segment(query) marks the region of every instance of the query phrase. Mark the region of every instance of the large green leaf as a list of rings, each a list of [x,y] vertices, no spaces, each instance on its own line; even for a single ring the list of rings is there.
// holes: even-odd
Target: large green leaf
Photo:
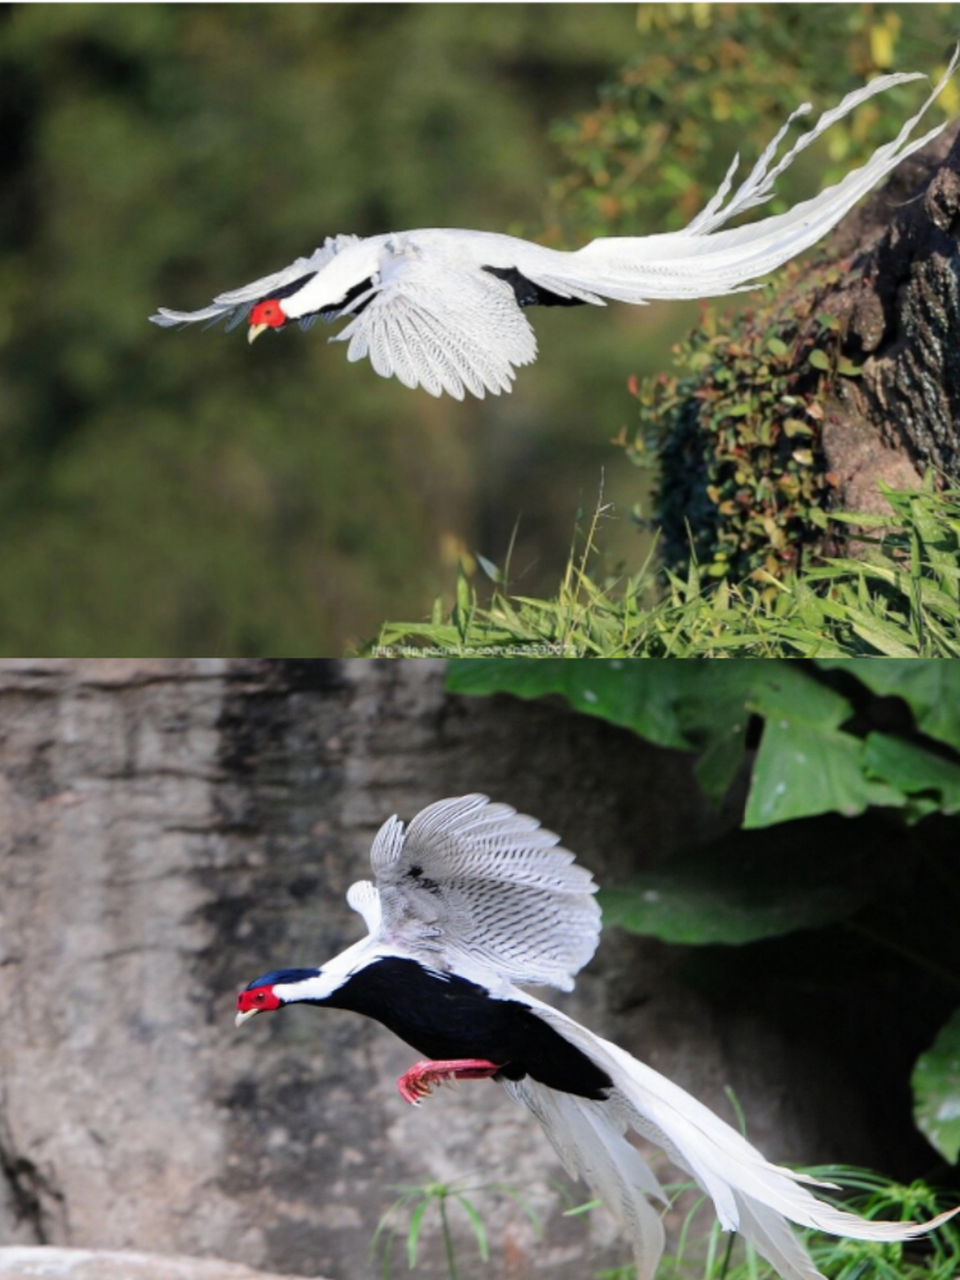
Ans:
[[[904,798],[896,790],[865,778],[861,765],[862,741],[839,727],[852,715],[852,706],[845,697],[789,664],[781,663],[773,679],[756,682],[750,704],[752,709],[765,717],[763,735],[754,767],[744,821],[745,828],[765,827],[796,818],[834,811],[849,817],[864,812],[870,805],[903,806]]]
[[[843,671],[854,677],[878,695],[899,697],[907,703],[921,732],[946,743],[960,751],[960,663],[947,661],[904,659],[890,659],[882,661],[822,659],[816,664],[823,668]]]
[[[863,742],[829,725],[805,720],[802,714],[768,717],[754,767],[744,820],[745,828],[763,827],[801,817],[834,811],[848,817],[859,815],[871,806],[902,807],[907,801],[899,790],[865,777],[862,765]]]
[[[923,746],[890,734],[876,732],[868,735],[864,745],[863,766],[869,776],[891,783],[911,797],[912,816],[919,817],[928,812],[954,813],[960,811],[960,763],[933,753]]]
[[[668,669],[685,665],[657,660],[629,663],[618,659],[597,661],[548,658],[532,662],[513,659],[452,659],[447,666],[447,684],[450,691],[481,696],[503,691],[528,700],[554,694],[563,695],[574,709],[628,728],[659,746],[688,749],[692,746],[683,733],[675,707],[677,687],[685,681],[680,672],[670,673]]]
[[[958,1009],[939,1033],[931,1048],[918,1059],[913,1072],[914,1116],[918,1127],[941,1155],[951,1163],[956,1163],[960,1154],[960,1009]]]
[[[452,660],[448,665],[448,687],[453,691],[468,694],[510,693],[523,699],[561,694],[574,709],[629,729],[656,745],[703,752],[697,767],[698,779],[711,799],[719,802],[732,781],[742,761],[748,716],[744,691],[765,667],[787,667],[787,663],[735,661],[719,664],[682,663],[671,660],[622,661],[545,659],[534,663],[509,659],[475,660]]]
[[[877,891],[878,879],[872,864],[879,833],[862,825],[849,831],[841,819],[831,816],[785,826],[773,841],[768,833],[734,833],[674,856],[664,869],[642,875],[625,887],[600,891],[605,925],[615,925],[672,943],[737,945],[810,927],[817,927],[851,915]]]
[[[750,715],[764,717],[763,731],[753,770],[743,826],[757,828],[829,812],[853,817],[873,806],[903,809],[913,820],[938,807],[955,808],[952,765],[917,748],[899,755],[906,772],[903,785],[896,769],[897,753],[881,739],[873,745],[843,728],[853,718],[854,708],[847,696],[818,679],[816,668],[782,661],[733,660],[721,663],[682,663],[668,660],[631,662],[551,659],[535,663],[504,659],[451,661],[447,680],[453,692],[481,694],[504,691],[527,699],[559,693],[577,710],[625,727],[658,745],[700,752],[696,775],[713,801],[723,797],[742,762]],[[946,697],[950,680],[931,676],[929,685],[908,679],[914,701],[937,690]],[[865,659],[848,667],[851,674],[876,683],[875,663]],[[943,731],[954,711],[953,704],[937,718],[932,705],[926,707],[926,722]],[[935,772],[924,778],[924,761]]]

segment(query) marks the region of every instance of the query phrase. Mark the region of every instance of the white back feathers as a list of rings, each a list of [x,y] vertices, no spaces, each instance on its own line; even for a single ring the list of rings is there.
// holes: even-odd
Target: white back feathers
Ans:
[[[777,161],[775,156],[791,123],[810,109],[807,103],[798,108],[772,140],[738,190],[730,195],[737,158],[714,197],[684,231],[643,237],[601,238],[570,254],[511,237],[472,230],[436,229],[381,235],[362,240],[354,236],[329,237],[322,248],[278,273],[218,297],[210,306],[190,313],[162,308],[150,319],[164,327],[225,319],[229,330],[250,315],[250,336],[297,319],[305,329],[319,319],[352,321],[334,340],[348,341],[348,360],[370,359],[376,372],[438,396],[444,392],[458,398],[510,391],[516,369],[536,359],[536,338],[521,309],[527,305],[581,302],[604,306],[604,298],[640,305],[652,299],[712,297],[754,287],[763,277],[817,242],[833,228],[850,208],[902,161],[941,132],[942,124],[913,140],[910,135],[956,68],[958,54],[922,108],[904,124],[896,139],[880,147],[863,167],[788,212],[734,229],[723,229],[731,218],[770,200],[776,178],[825,130],[878,93],[923,76],[901,73],[882,76],[848,95]]]
[[[574,976],[593,955],[600,935],[600,911],[593,897],[597,889],[588,871],[574,864],[574,855],[559,846],[559,837],[506,805],[492,803],[483,795],[470,795],[438,802],[421,811],[406,828],[395,816],[385,823],[374,840],[370,856],[377,887],[365,881],[351,887],[347,902],[361,913],[376,941],[421,958],[430,967],[464,971],[465,967],[486,969],[492,981],[551,985],[571,991]]]

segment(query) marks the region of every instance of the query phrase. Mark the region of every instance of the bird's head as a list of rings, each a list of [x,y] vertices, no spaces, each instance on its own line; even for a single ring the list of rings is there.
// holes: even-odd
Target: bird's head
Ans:
[[[273,296],[262,300],[252,307],[248,319],[248,341],[252,342],[268,328],[280,329],[290,321],[300,320],[319,314],[331,319],[340,312],[347,313],[352,304],[367,298],[379,280],[382,265],[387,253],[383,241],[388,237],[375,237],[364,240],[348,238],[319,270],[311,271],[274,291]]]
[[[271,972],[251,982],[237,997],[237,1011],[235,1022],[237,1028],[257,1013],[279,1009],[287,1004],[309,1001],[319,1003],[330,993],[331,985],[320,969],[292,969]]]
[[[287,322],[289,318],[283,308],[282,300],[277,298],[270,298],[257,303],[251,310],[249,318],[248,341],[252,343],[256,337],[268,328],[282,328]]]

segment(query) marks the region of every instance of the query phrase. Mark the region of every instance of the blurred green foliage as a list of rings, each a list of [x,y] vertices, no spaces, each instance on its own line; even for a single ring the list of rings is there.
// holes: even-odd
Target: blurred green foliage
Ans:
[[[325,234],[449,224],[502,230],[574,245],[597,231],[656,230],[682,222],[718,180],[737,145],[750,161],[784,113],[808,92],[820,106],[888,62],[932,71],[952,38],[953,6],[851,5],[386,5],[250,6],[84,4],[7,6],[0,14],[0,283],[6,303],[0,322],[0,654],[336,654],[392,616],[417,616],[474,551],[501,562],[519,518],[512,565],[533,597],[562,573],[571,513],[593,503],[605,465],[605,499],[630,508],[638,478],[609,444],[631,413],[623,382],[664,368],[690,309],[666,306],[537,314],[543,356],[510,397],[470,404],[434,400],[347,363],[321,329],[266,338],[250,352],[241,334],[159,332],[145,321],[158,304],[190,308],[313,249]],[[871,104],[832,140],[843,168],[890,124]],[[614,559],[637,551],[628,521],[607,525],[607,552]],[[811,155],[784,186],[785,199],[824,180]],[[883,108],[899,120],[900,99]],[[597,109],[596,85],[610,83]]]
[[[878,73],[891,70],[941,74],[960,34],[960,6],[953,4],[841,4],[669,3],[639,6],[638,23],[643,48],[603,88],[598,108],[556,125],[553,132],[567,159],[567,171],[553,186],[555,236],[633,235],[681,228],[704,206],[719,184],[734,154],[740,153],[744,174],[778,127],[802,101],[822,110]],[[906,115],[905,105],[919,102],[919,90],[914,86],[886,93],[830,129],[828,136],[785,174],[767,211],[780,212],[813,188],[829,185],[869,156],[880,142],[896,135]],[[960,111],[960,90],[954,80],[931,113],[931,122]]]
[[[0,13],[0,289],[0,654],[339,654],[350,636],[370,635],[389,612],[424,608],[465,542],[501,550],[522,505],[543,512],[530,529],[529,559],[539,558],[556,518],[565,536],[584,470],[595,476],[608,446],[591,408],[623,397],[602,331],[590,356],[574,323],[559,334],[552,372],[530,377],[513,405],[438,402],[345,362],[343,348],[327,348],[324,327],[247,347],[243,333],[162,332],[146,321],[158,304],[189,308],[312,250],[326,234],[445,224],[505,229],[540,225],[542,196],[556,161],[546,135],[550,118],[590,105],[597,84],[639,42],[632,6],[363,5],[251,6],[82,4],[6,6]],[[540,465],[548,442],[562,460]]]

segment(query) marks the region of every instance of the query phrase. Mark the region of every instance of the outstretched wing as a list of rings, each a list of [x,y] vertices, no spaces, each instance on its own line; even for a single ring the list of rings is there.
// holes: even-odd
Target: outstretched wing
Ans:
[[[470,263],[452,260],[430,247],[420,252],[412,245],[384,268],[379,286],[360,314],[330,341],[349,341],[347,357],[352,363],[368,356],[377,373],[385,377],[395,376],[409,388],[420,386],[436,397],[444,391],[461,400],[467,390],[481,399],[488,392],[510,391],[517,367],[534,362],[537,352],[536,339],[508,284]]]
[[[255,303],[265,299],[281,297],[299,287],[320,270],[343,248],[360,240],[352,234],[326,238],[323,245],[308,257],[299,258],[288,267],[235,290],[218,295],[209,306],[193,312],[179,312],[162,307],[149,319],[163,328],[205,321],[212,325],[225,318],[227,331],[234,329],[246,319]],[[332,318],[338,313],[334,310],[328,318]]]
[[[378,942],[403,950],[439,969],[455,968],[458,960],[492,971],[515,983],[549,984],[570,991],[574,975],[593,956],[600,933],[600,911],[593,897],[596,887],[589,872],[575,864],[573,854],[559,846],[559,837],[541,827],[536,820],[479,794],[440,801],[419,812],[406,829],[396,816],[385,823],[374,840],[370,856],[377,887],[365,881],[351,887],[347,902],[361,913]]]

